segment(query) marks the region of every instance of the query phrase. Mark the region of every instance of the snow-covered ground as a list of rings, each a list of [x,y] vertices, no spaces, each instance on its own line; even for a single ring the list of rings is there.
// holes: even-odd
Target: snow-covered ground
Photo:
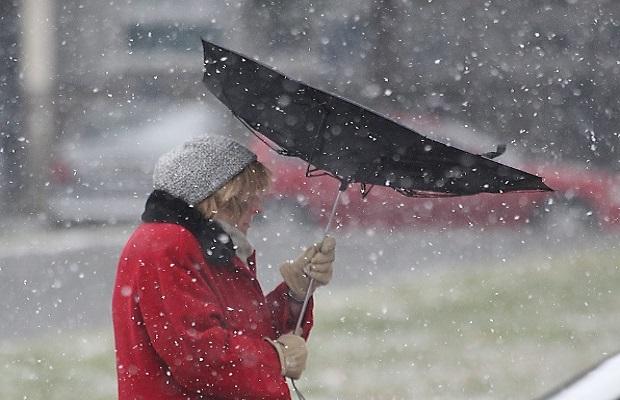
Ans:
[[[500,266],[475,265],[466,261],[457,268],[425,268],[394,275],[397,279],[369,280],[347,286],[341,273],[335,286],[321,289],[316,298],[316,327],[311,336],[309,366],[299,386],[309,399],[533,399],[551,390],[581,371],[618,349],[620,299],[616,293],[620,283],[620,249],[610,246],[606,249],[584,249],[544,256],[539,253],[517,255]],[[29,339],[6,338],[0,341],[0,398],[57,399],[115,399],[113,348],[109,324],[95,329],[52,332]]]

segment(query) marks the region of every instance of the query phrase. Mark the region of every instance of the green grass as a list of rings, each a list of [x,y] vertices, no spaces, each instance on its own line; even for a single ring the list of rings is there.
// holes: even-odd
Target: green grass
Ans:
[[[0,345],[0,399],[39,399],[60,400],[79,399],[100,400],[116,398],[116,382],[112,338],[108,331],[96,333],[58,333],[49,337],[26,340],[3,341]]]
[[[311,361],[304,385],[312,398],[372,399],[533,399],[610,353],[620,350],[620,266],[620,251],[610,250],[603,253],[592,251],[546,259],[542,257],[525,258],[493,268],[466,266],[438,271],[416,272],[386,285],[375,285],[321,296],[317,309],[317,327],[311,339]]]
[[[415,272],[375,284],[352,288],[321,289],[316,305],[316,327],[311,337],[309,367],[298,386],[310,399],[533,399],[610,353],[620,350],[620,251],[611,249],[600,252],[593,250],[549,257],[532,256],[490,267],[465,266]],[[116,394],[111,334],[106,332],[62,334],[46,339],[5,341],[0,346],[0,399],[114,399]]]

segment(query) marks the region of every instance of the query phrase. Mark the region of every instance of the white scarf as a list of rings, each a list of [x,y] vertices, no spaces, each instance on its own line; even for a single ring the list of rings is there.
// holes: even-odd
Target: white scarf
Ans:
[[[237,228],[223,221],[218,219],[217,222],[221,225],[223,230],[231,237],[236,254],[247,266],[247,259],[251,256],[254,251],[252,244],[248,240],[245,234],[244,234]]]

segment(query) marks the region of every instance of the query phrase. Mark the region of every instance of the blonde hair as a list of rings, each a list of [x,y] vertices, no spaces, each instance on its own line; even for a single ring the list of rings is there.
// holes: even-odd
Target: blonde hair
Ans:
[[[258,161],[253,161],[237,175],[214,193],[196,205],[199,211],[207,218],[211,218],[219,213],[237,218],[242,214],[248,202],[251,198],[268,191],[271,181],[271,172],[263,164]]]

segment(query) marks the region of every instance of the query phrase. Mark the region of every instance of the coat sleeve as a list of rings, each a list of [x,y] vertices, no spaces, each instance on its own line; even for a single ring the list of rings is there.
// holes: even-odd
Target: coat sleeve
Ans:
[[[168,249],[153,259],[152,265],[143,265],[139,279],[141,291],[139,305],[147,331],[154,349],[167,366],[172,377],[189,391],[219,398],[276,399],[289,399],[288,385],[280,374],[281,369],[277,353],[268,342],[261,338],[251,337],[226,329],[222,310],[215,294],[197,271],[197,263],[180,243],[176,249]]]
[[[267,301],[270,306],[275,329],[278,336],[287,333],[294,331],[297,323],[297,319],[292,313],[290,308],[292,301],[288,295],[289,287],[283,282],[267,295]],[[313,326],[313,299],[311,296],[302,323],[303,336],[306,340]]]

